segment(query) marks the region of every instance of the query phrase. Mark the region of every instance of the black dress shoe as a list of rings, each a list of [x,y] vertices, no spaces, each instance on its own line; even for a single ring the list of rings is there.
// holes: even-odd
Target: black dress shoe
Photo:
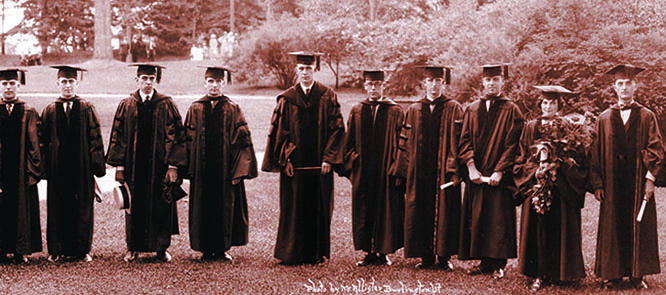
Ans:
[[[165,250],[166,251],[160,251],[156,252],[156,256],[155,258],[159,261],[165,262],[169,262],[172,260],[172,256]]]
[[[612,290],[619,289],[622,279],[613,279],[609,280],[604,280],[602,283],[602,288],[608,290]]]
[[[393,263],[392,262],[388,257],[386,254],[379,254],[377,262],[377,265],[384,265],[389,266]]]
[[[484,267],[480,266],[474,266],[466,271],[466,274],[472,276],[480,275],[483,274],[487,274],[491,272],[491,271],[486,270]]]
[[[505,273],[503,268],[498,268],[492,272],[492,275],[493,279],[498,280],[504,278],[505,274]]]
[[[440,261],[437,263],[437,267],[442,270],[446,272],[452,272],[453,270],[453,264],[449,261]]]
[[[232,256],[227,253],[228,252],[224,252],[220,254],[215,254],[216,259],[218,259],[225,262],[231,262],[233,260]]]
[[[636,278],[632,278],[634,277],[630,278],[630,282],[633,288],[640,291],[640,290],[644,290],[649,289],[649,288],[648,284],[644,281],[642,277]]]
[[[15,253],[14,258],[15,263],[21,264],[25,264],[29,263],[29,260],[27,256],[26,255],[16,254]]]
[[[364,258],[356,263],[357,266],[362,267],[367,266],[374,265],[378,264],[379,259],[377,255],[374,253],[368,253]]]
[[[214,254],[209,252],[205,252],[197,259],[200,261],[213,261],[215,258]]]

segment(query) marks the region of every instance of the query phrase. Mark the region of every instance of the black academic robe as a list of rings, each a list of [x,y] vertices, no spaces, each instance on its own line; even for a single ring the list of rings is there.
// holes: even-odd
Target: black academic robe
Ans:
[[[13,253],[17,255],[27,255],[42,251],[39,200],[37,184],[42,174],[42,158],[39,146],[38,129],[39,115],[35,109],[26,105],[23,101],[17,99],[10,115],[3,100],[0,104],[0,186],[2,190],[0,194],[0,254]]]
[[[154,91],[150,101],[142,102],[138,91],[121,101],[116,111],[106,158],[108,164],[115,167],[124,166],[124,179],[128,183],[132,196],[130,212],[126,212],[126,239],[129,251],[138,252],[151,252],[164,251],[170,246],[171,234],[178,234],[176,203],[164,195],[166,170],[169,166],[185,167],[187,163],[185,142],[186,136],[178,110],[171,98]]]
[[[189,223],[190,244],[192,249],[206,253],[223,253],[233,246],[247,245],[249,225],[247,201],[243,180],[257,177],[257,163],[248,125],[239,106],[225,96],[218,98],[214,109],[211,97],[205,96],[193,103],[188,110],[185,121],[188,139],[187,144],[188,165],[187,176],[190,180]],[[234,179],[240,182],[235,185],[231,184]]]
[[[106,174],[104,151],[100,128],[99,120],[93,105],[77,97],[72,98],[73,103],[68,118],[63,107],[64,100],[60,98],[46,107],[42,113],[41,130],[42,153],[44,158],[45,178],[48,178],[47,201],[47,242],[49,254],[54,255],[81,256],[90,252],[92,243],[94,219],[95,180],[93,176],[101,177]]]
[[[399,155],[395,175],[406,178],[405,215],[405,257],[424,257],[436,255],[446,257],[456,254],[458,250],[461,207],[461,188],[459,184],[442,190],[440,186],[450,181],[453,175],[459,175],[457,157],[463,110],[461,105],[456,101],[442,96],[433,101],[434,107],[431,111],[431,103],[426,97],[411,105],[407,111],[405,124],[400,136]]]
[[[490,109],[486,111],[485,100],[478,100],[468,106],[464,113],[460,142],[460,152],[459,157],[462,165],[466,166],[470,161],[474,161],[477,169],[483,176],[490,177],[494,172],[499,171],[503,172],[503,177],[498,186],[491,186],[485,183],[475,184],[469,181],[467,171],[464,175],[466,182],[462,208],[460,245],[458,259],[465,260],[487,258],[504,259],[516,257],[516,211],[512,192],[510,188],[513,184],[512,175],[513,166],[523,125],[523,117],[518,107],[507,98],[502,97],[493,101]]]
[[[401,107],[391,100],[385,98],[379,102],[372,102],[366,99],[352,108],[348,121],[348,128],[345,139],[344,150],[345,165],[340,174],[349,178],[352,184],[352,225],[354,245],[355,249],[375,253],[393,253],[403,246],[403,239],[404,193],[395,186],[395,177],[389,175],[389,171],[396,162],[400,130],[403,124],[404,116]],[[374,116],[372,109],[374,103],[376,109]]]
[[[563,281],[576,280],[586,277],[582,252],[581,210],[584,204],[589,167],[589,162],[582,147],[574,156],[577,165],[572,165],[566,161],[561,163],[556,172],[556,178],[555,185],[552,191],[552,203],[549,210],[543,214],[538,213],[534,210],[530,199],[526,195],[522,208],[520,234],[519,267],[520,273],[533,278],[542,277]],[[516,160],[516,165],[514,169],[517,186],[521,183],[532,186],[536,183],[534,174],[540,163],[529,159],[532,155],[530,147],[537,143],[541,137],[541,119],[528,122],[523,130],[520,145],[520,155]]]
[[[653,112],[635,102],[631,107],[630,117],[625,125],[622,121],[619,106],[613,106],[600,115],[597,124],[598,135],[591,151],[590,183],[593,189],[604,189],[604,198],[600,206],[598,234],[595,263],[595,274],[602,279],[613,279],[631,276],[639,277],[660,272],[657,221],[656,200],[653,196],[647,205],[641,222],[636,221],[643,200],[647,172],[658,175],[658,164],[664,158],[660,132]]]
[[[273,113],[265,154],[261,170],[269,172],[281,172],[289,160],[295,169],[293,177],[280,173],[280,216],[274,257],[286,263],[302,263],[315,262],[325,257],[330,258],[330,225],[333,208],[334,185],[332,172],[322,176],[319,169],[311,167],[320,167],[323,161],[335,166],[342,163],[342,150],[345,131],[339,103],[333,90],[319,82],[315,82],[309,94],[305,94],[299,85],[294,86],[277,96],[277,105]]]

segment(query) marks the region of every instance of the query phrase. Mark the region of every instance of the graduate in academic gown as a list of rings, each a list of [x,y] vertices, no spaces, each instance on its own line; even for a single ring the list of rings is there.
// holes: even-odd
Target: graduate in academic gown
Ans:
[[[207,67],[204,76],[207,95],[192,103],[186,115],[185,124],[188,139],[187,144],[188,166],[186,177],[190,179],[189,218],[189,236],[192,249],[203,253],[199,260],[214,260],[231,261],[231,256],[226,252],[233,246],[247,245],[249,223],[247,201],[245,191],[244,180],[255,178],[257,174],[257,163],[248,125],[239,106],[222,93],[222,89],[230,80],[230,70],[219,67]]]
[[[458,253],[461,206],[461,180],[457,157],[463,110],[457,101],[442,94],[442,88],[450,83],[450,69],[442,66],[423,66],[425,97],[410,106],[407,111],[405,124],[400,136],[398,163],[395,175],[406,179],[405,212],[405,244],[404,255],[408,258],[422,258],[417,268],[438,267],[448,271],[452,270],[450,256]],[[440,186],[450,182],[454,184],[444,189]]]
[[[268,172],[280,172],[280,216],[274,256],[286,265],[309,263],[316,264],[323,262],[330,257],[330,225],[333,209],[334,186],[332,168],[342,163],[342,148],[345,132],[344,124],[336,94],[332,89],[314,80],[314,74],[318,67],[319,54],[304,52],[293,53],[296,57],[297,84],[278,95],[276,108],[273,113],[262,169]]]
[[[396,187],[395,177],[390,176],[389,172],[396,162],[400,130],[403,124],[404,116],[401,107],[390,99],[383,97],[384,71],[363,71],[364,87],[368,94],[368,98],[355,105],[350,112],[344,148],[345,162],[344,169],[340,174],[349,178],[352,184],[352,229],[355,249],[365,251],[366,255],[363,260],[357,262],[357,266],[380,265],[391,265],[387,254],[391,254],[403,246],[404,193]]]
[[[491,274],[494,279],[504,278],[504,268],[508,258],[516,258],[516,211],[511,187],[513,183],[512,175],[514,162],[523,125],[523,116],[517,105],[501,93],[504,81],[508,76],[508,65],[489,65],[483,67],[482,81],[484,89],[484,96],[467,107],[464,113],[459,156],[461,163],[467,167],[466,183],[462,208],[461,233],[458,260],[482,260],[479,265],[468,270],[468,275]]]
[[[13,254],[13,258],[18,262],[24,263],[28,261],[27,255],[42,251],[39,202],[37,184],[42,174],[42,159],[39,146],[38,131],[39,113],[16,96],[21,85],[25,85],[25,72],[18,69],[0,70],[0,84],[2,92],[2,101],[0,101],[0,247],[0,262],[8,262],[8,254]]]
[[[554,186],[551,190],[552,202],[547,211],[539,213],[534,209],[530,196],[522,195],[525,199],[522,206],[520,231],[519,272],[533,279],[530,286],[533,291],[538,291],[543,285],[555,282],[576,280],[586,277],[582,252],[581,211],[585,198],[589,164],[584,147],[580,146],[573,156],[575,164],[568,161],[562,161],[556,171]],[[516,160],[514,171],[517,186],[526,185],[531,186],[535,185],[539,166],[550,164],[541,162],[540,154],[534,154],[537,150],[532,148],[542,140],[542,130],[546,124],[552,124],[559,115],[558,110],[563,101],[561,97],[572,92],[562,86],[534,86],[541,91],[542,97],[539,105],[542,110],[542,116],[527,123],[523,130],[520,143],[520,155]]]
[[[618,65],[606,73],[614,78],[614,89],[618,96],[618,104],[612,106],[601,114],[597,122],[597,138],[591,150],[590,184],[595,191],[595,198],[601,202],[600,209],[595,264],[595,275],[603,280],[603,286],[610,289],[618,287],[624,277],[628,277],[631,284],[638,289],[646,289],[649,285],[642,279],[646,275],[660,273],[656,202],[654,195],[654,180],[658,172],[658,163],[663,160],[663,150],[660,133],[654,113],[645,107],[634,101],[633,95],[636,88],[635,76],[645,69],[627,65]],[[646,203],[641,222],[637,221],[644,199]]]
[[[178,222],[175,202],[164,193],[168,184],[178,183],[178,168],[186,166],[187,162],[185,142],[186,136],[177,107],[171,98],[156,91],[154,87],[161,79],[161,66],[148,64],[139,64],[137,70],[136,81],[139,89],[121,101],[115,113],[107,155],[107,163],[116,168],[116,180],[121,183],[127,182],[131,192],[131,208],[126,214],[126,237],[128,253],[123,260],[130,261],[136,260],[139,252],[157,252],[157,260],[170,261],[171,257],[167,250],[170,245],[172,234],[178,234]]]
[[[45,176],[48,180],[47,209],[47,244],[51,262],[62,258],[89,261],[93,260],[90,254],[93,235],[94,216],[95,180],[93,176],[101,177],[106,174],[105,160],[99,120],[94,107],[91,103],[80,98],[76,93],[79,83],[78,72],[86,69],[67,66],[54,66],[57,70],[57,85],[61,91],[61,96],[45,108],[42,114],[41,135],[42,148],[44,160]]]

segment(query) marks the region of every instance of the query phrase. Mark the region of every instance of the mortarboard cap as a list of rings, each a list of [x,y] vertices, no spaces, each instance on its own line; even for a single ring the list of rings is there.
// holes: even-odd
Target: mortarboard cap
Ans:
[[[484,65],[483,67],[483,71],[482,76],[485,77],[503,76],[504,80],[509,78],[508,64],[496,64],[494,65]]]
[[[300,51],[298,52],[290,52],[287,54],[294,56],[295,56],[297,64],[314,65],[315,65],[315,71],[319,71],[320,69],[320,58],[323,54],[318,52],[304,51]]]
[[[26,83],[25,72],[26,71],[21,69],[15,68],[11,68],[13,69],[6,69],[0,70],[0,80],[16,80],[20,82],[20,84],[25,85]]]
[[[199,66],[199,68],[206,68],[206,70],[204,76],[206,78],[220,79],[224,79],[227,83],[227,84],[231,84],[231,71],[228,69],[223,67],[211,66]]]
[[[419,65],[418,68],[423,68],[423,73],[424,77],[435,78],[442,78],[444,79],[446,84],[449,85],[451,81],[451,69],[450,67],[434,65]]]
[[[141,75],[155,75],[156,77],[156,82],[160,84],[162,74],[162,70],[166,68],[162,66],[155,64],[140,64],[136,63],[138,64],[131,64],[128,66],[136,66],[137,68],[137,77]]]
[[[574,93],[573,92],[561,86],[555,85],[541,85],[537,86],[532,86],[535,88],[539,90],[544,98],[546,99],[553,100],[559,100],[562,96],[570,94]]]
[[[88,70],[82,68],[64,65],[60,65],[58,66],[52,66],[50,67],[58,70],[57,74],[57,78],[71,78],[78,79],[78,72],[83,72]],[[83,73],[81,73],[81,81],[83,78]]]
[[[615,79],[628,79],[632,80],[634,79],[636,75],[645,70],[644,68],[636,67],[632,65],[628,64],[624,64],[626,65],[618,65],[606,72],[607,75],[611,75],[615,76]]]
[[[363,73],[363,80],[366,81],[384,81],[385,75],[384,71],[380,70],[364,70]]]

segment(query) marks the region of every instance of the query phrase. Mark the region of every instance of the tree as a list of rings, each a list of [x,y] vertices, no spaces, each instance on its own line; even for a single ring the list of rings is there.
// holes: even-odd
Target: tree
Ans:
[[[56,52],[86,51],[93,49],[94,29],[93,0],[87,0],[55,1],[35,0],[27,0],[21,4],[24,9],[24,15],[27,25],[23,28],[37,37],[40,43],[44,54],[50,50]]]
[[[93,57],[96,59],[104,59],[109,60],[113,58],[111,43],[111,21],[110,0],[95,0],[95,23],[94,27],[95,31],[95,44]]]

